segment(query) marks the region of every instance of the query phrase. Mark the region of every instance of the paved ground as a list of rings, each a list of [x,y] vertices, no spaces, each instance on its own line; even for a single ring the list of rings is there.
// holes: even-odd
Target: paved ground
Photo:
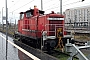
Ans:
[[[19,50],[9,43],[8,44],[7,56],[7,60],[33,60],[30,58],[25,54]],[[6,60],[6,40],[1,37],[2,36],[6,37],[5,36],[4,34],[0,33],[0,60]],[[8,40],[13,43],[14,43],[12,38],[10,37],[8,37]]]
[[[8,43],[8,49],[7,60],[19,60],[18,55],[18,49],[13,46],[12,45]],[[0,60],[5,60],[6,59],[5,55],[6,57],[6,52],[5,54],[6,50],[6,42],[0,35]],[[13,39],[9,37],[8,39],[12,42],[13,42]],[[5,38],[5,35],[1,33],[0,34],[1,36],[2,34]]]

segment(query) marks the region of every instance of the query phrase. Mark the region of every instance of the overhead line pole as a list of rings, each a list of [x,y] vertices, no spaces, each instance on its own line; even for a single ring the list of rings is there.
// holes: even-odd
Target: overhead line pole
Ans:
[[[43,40],[43,36],[41,36],[41,52],[43,47],[42,42],[44,45]],[[41,0],[41,10],[43,10],[43,1]],[[41,53],[41,58],[42,56],[42,51]],[[40,32],[43,33],[43,32],[44,31]]]
[[[43,1],[41,0],[41,10],[43,10]]]
[[[2,27],[4,31],[3,19],[3,8],[5,7],[2,7]]]
[[[43,10],[43,1],[41,0],[41,10]],[[41,51],[42,49],[42,42],[43,40],[41,36],[41,38]],[[42,53],[41,54],[42,56]]]
[[[62,16],[62,0],[60,0],[60,13]]]
[[[2,32],[4,30],[3,19],[3,8],[5,7],[2,7]],[[2,39],[2,53],[3,51],[3,37]],[[2,35],[3,35],[3,34],[2,33]]]
[[[8,34],[7,36],[8,28],[8,20],[7,22],[8,18],[8,14],[7,5],[7,0],[5,0],[6,8],[6,60],[7,60],[7,53],[8,43],[7,39],[8,41]]]

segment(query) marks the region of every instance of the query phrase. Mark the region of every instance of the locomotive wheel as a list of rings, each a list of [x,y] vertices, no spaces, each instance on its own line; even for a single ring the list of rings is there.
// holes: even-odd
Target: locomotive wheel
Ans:
[[[56,42],[53,40],[51,40],[50,43],[50,47],[54,48],[56,46]]]
[[[44,47],[47,51],[55,49],[53,48],[56,47],[57,42],[56,41],[56,40],[47,40],[46,42],[45,40]]]

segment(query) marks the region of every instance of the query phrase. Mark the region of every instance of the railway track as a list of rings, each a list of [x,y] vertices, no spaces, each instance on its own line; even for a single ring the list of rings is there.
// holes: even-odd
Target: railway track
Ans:
[[[86,41],[79,41],[75,40],[75,45],[81,46],[85,46]]]
[[[41,55],[39,55],[40,57],[38,58],[40,58],[43,60],[45,58],[46,60],[49,60],[47,59],[46,58],[57,60],[61,59],[59,60],[66,60],[69,56],[69,54],[61,52],[57,50],[53,50],[52,52],[48,53],[46,51],[46,55],[44,56],[42,53],[43,57],[41,58]],[[82,41],[84,42],[76,40],[75,39],[75,44],[81,46],[85,45],[86,41]],[[39,49],[39,53],[35,54],[38,56],[38,54],[42,54],[40,52],[40,51]],[[27,50],[28,50],[28,47],[22,47]],[[75,60],[78,60],[77,56],[76,58],[75,56]],[[10,37],[11,35],[12,37],[12,35],[8,33]],[[22,44],[19,44],[19,46],[22,46]],[[4,32],[3,32],[4,34],[6,33]],[[45,57],[46,56],[47,56],[49,57]],[[1,32],[2,32],[2,31],[1,30]],[[27,45],[26,44],[26,46],[27,46]],[[33,51],[33,50],[32,49],[32,51]],[[34,51],[34,53],[35,53],[35,52]],[[48,54],[49,54],[50,55],[48,55]],[[52,57],[53,56],[55,57]],[[51,57],[53,58],[50,58]]]
[[[67,60],[70,55],[68,53],[59,51],[58,50],[54,50],[52,54],[51,55],[61,60]],[[78,58],[76,57],[73,58],[76,60],[78,60]]]
[[[25,44],[18,41],[14,40],[15,43],[20,46],[24,49],[28,51],[38,57],[42,60],[67,60],[70,55],[68,53],[62,52],[59,50],[51,50],[50,52],[44,51],[42,51],[38,49],[33,48]],[[74,59],[78,60],[77,56],[76,58],[75,56]]]
[[[55,60],[59,59],[58,60],[60,59],[61,60],[67,60],[70,55],[69,54],[64,52],[64,53],[59,50],[55,50],[47,52],[44,53],[49,54],[49,58],[51,56],[53,56],[58,59]],[[75,44],[76,45],[81,46],[85,46],[86,41],[82,41],[74,40]],[[76,60],[78,60],[78,58],[76,57],[73,58]],[[40,51],[40,50],[39,49],[39,51]],[[42,51],[41,50],[41,52],[42,52]],[[43,55],[43,54],[42,53],[42,55]],[[45,57],[44,56],[44,58],[45,58]],[[43,59],[43,58],[42,57],[42,59]],[[46,58],[46,60],[47,60],[47,59]]]
[[[42,52],[41,50],[37,49],[34,48],[35,50],[38,50],[38,52],[36,53],[36,51],[32,50],[32,51],[28,51],[36,55],[36,56],[39,56],[39,58],[41,58],[41,59],[46,59],[47,60],[47,58],[50,58],[51,59],[52,58],[52,59],[59,60],[60,59],[60,60],[67,60],[70,55],[68,53],[62,52],[60,50],[57,49],[56,50],[52,50],[48,52],[47,51],[43,51],[44,53],[39,53]],[[24,48],[25,50],[27,50],[27,51],[31,49],[30,46],[27,45],[22,43],[18,41],[15,43],[18,44],[19,46],[22,46],[22,48]],[[45,56],[48,56],[48,57],[43,57],[41,55],[43,55],[44,56],[44,53],[46,54]],[[74,57],[75,60],[78,60],[78,58],[77,57]],[[41,55],[37,55],[37,54],[41,54]],[[26,48],[25,46],[27,46]],[[24,47],[23,46],[24,45]],[[29,48],[30,48],[30,49]],[[32,51],[33,51],[33,52]],[[42,57],[42,58],[41,57]]]
[[[45,53],[38,49],[36,49],[27,45],[16,40],[14,40],[15,45],[16,44],[27,51],[36,56],[42,60],[58,60],[58,59],[50,55]]]

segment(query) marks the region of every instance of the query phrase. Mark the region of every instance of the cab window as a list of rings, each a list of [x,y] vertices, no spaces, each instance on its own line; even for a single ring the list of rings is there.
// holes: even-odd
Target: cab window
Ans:
[[[20,19],[23,19],[24,18],[24,14],[20,14]]]
[[[26,17],[31,17],[31,15],[32,17],[31,12],[27,12],[26,15]]]

